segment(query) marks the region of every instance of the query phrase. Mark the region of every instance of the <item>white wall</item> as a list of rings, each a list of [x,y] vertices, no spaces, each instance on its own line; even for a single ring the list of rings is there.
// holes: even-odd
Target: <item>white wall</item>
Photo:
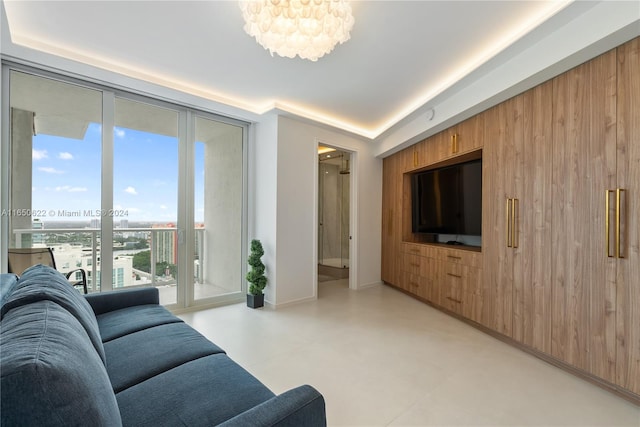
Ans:
[[[277,137],[278,117],[274,113],[263,116],[260,122],[251,127],[251,134],[249,138],[249,164],[248,176],[249,184],[248,229],[249,239],[255,238],[261,240],[265,253],[262,260],[265,265],[268,282],[265,292],[265,302],[274,305],[276,300],[276,291],[278,284],[276,277],[277,217],[277,193],[278,141]]]
[[[316,125],[273,114],[263,116],[254,126],[250,146],[249,173],[249,238],[257,238],[262,241],[265,251],[263,261],[266,265],[269,282],[265,292],[265,299],[272,306],[279,307],[317,298],[317,203],[318,143],[327,144],[353,153],[351,171],[355,181],[354,204],[355,226],[351,233],[354,238],[352,250],[358,261],[351,264],[350,272],[356,279],[355,287],[359,288],[380,283],[381,251],[381,211],[382,161],[374,156],[374,148],[370,142]]]
[[[277,161],[277,223],[276,298],[273,302],[276,307],[316,297],[317,251],[317,175],[318,165],[317,146],[319,142],[355,153],[351,169],[356,181],[356,199],[353,208],[357,223],[352,231],[354,242],[352,257],[357,257],[357,263],[351,265],[351,273],[357,277],[357,288],[380,282],[381,244],[381,207],[382,161],[374,156],[372,143],[319,126],[281,116],[278,120]]]

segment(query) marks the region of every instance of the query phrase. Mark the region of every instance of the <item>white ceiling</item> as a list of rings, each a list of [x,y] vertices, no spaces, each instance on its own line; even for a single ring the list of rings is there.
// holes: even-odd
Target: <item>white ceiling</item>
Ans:
[[[562,9],[571,2],[562,1],[352,1],[355,23],[350,40],[316,62],[272,56],[244,32],[240,10],[236,1],[5,1],[4,5],[12,43],[33,48],[202,96],[255,113],[262,113],[277,108],[370,138],[375,138]]]

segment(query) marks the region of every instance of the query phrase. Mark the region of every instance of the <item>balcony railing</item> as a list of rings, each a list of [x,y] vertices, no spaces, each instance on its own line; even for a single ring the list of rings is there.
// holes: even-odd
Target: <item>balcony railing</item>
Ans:
[[[88,286],[91,291],[99,291],[99,287],[95,281],[98,276],[100,261],[99,257],[100,249],[100,228],[55,228],[53,229],[17,229],[13,231],[15,238],[15,247],[20,248],[23,244],[25,236],[31,236],[31,246],[57,246],[61,244],[52,242],[45,236],[52,235],[88,235],[89,239],[83,239],[64,243],[77,247],[80,242],[83,251],[90,252],[91,262],[84,262],[82,253],[73,265],[68,265],[68,271],[81,267],[90,272]],[[126,287],[140,287],[166,285],[166,280],[160,284],[156,270],[158,247],[160,233],[174,233],[173,239],[161,239],[167,244],[174,245],[173,250],[177,249],[178,235],[178,229],[174,227],[159,227],[155,228],[117,228],[113,230],[114,234],[123,233],[144,233],[148,235],[150,245],[148,249],[136,249],[128,248],[117,251],[129,253],[150,250],[150,272],[132,269],[137,275],[149,276],[150,281],[135,285],[126,285]],[[198,283],[203,283],[203,264],[205,257],[203,257],[204,246],[203,241],[205,229],[201,228],[195,228],[196,237],[195,258],[198,264],[194,268],[194,280]],[[65,273],[64,269],[56,258],[56,268]],[[33,242],[36,235],[41,242]]]

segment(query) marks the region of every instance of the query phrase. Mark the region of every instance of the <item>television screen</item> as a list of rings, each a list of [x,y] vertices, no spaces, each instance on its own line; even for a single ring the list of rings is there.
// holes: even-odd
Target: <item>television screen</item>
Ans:
[[[475,160],[459,164],[417,173],[412,176],[412,229],[414,233],[422,233],[481,236],[482,210],[482,160]]]

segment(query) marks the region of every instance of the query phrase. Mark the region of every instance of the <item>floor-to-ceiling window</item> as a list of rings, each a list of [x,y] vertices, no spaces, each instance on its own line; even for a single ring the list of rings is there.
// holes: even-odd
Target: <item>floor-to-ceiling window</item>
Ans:
[[[2,77],[9,80],[9,106],[3,110],[3,126],[9,126],[8,137],[8,159],[2,159],[2,167],[10,168],[2,209],[13,214],[1,218],[11,236],[3,242],[10,247],[53,247],[58,270],[64,272],[80,267],[88,271],[90,292],[127,287],[153,286],[159,289],[162,303],[173,308],[242,297],[245,250],[246,148],[246,125],[230,119],[168,103],[21,67],[5,66]]]
[[[244,129],[240,126],[198,116],[195,118],[194,171],[194,221],[196,229],[196,284],[193,297],[197,300],[236,293],[241,290],[245,270],[243,266],[244,240],[236,237],[243,234],[244,177],[243,170],[243,139]]]
[[[10,105],[9,118],[10,136],[9,159],[10,176],[9,193],[9,209],[4,217],[9,223],[9,246],[14,247],[49,247],[53,249],[57,268],[64,273],[82,267],[87,270],[89,290],[99,290],[99,270],[94,249],[98,247],[99,231],[94,221],[101,208],[102,95],[100,91],[19,71],[11,71],[9,75],[10,83]]]
[[[165,305],[177,303],[178,241],[178,192],[179,164],[178,111],[116,96],[113,141],[113,212],[111,216],[114,242],[113,267],[114,271],[125,270],[124,281],[114,283],[115,287],[138,285],[155,285],[160,291],[160,301]]]

